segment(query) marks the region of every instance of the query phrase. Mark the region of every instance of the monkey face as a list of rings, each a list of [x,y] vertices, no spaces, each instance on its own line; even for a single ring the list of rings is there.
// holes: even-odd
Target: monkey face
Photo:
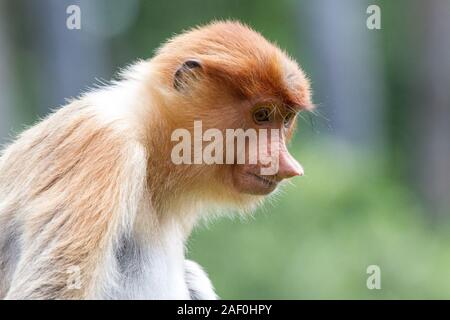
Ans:
[[[303,168],[292,156],[287,149],[286,143],[294,125],[296,113],[292,110],[288,108],[281,108],[274,104],[264,104],[253,107],[247,117],[251,119],[248,127],[256,131],[256,143],[252,143],[251,139],[255,136],[247,135],[249,143],[244,146],[240,151],[238,148],[238,158],[240,152],[244,153],[246,162],[242,163],[236,162],[232,169],[233,186],[238,192],[247,194],[258,195],[265,195],[274,191],[282,180],[297,176],[303,175]]]
[[[281,99],[271,92],[279,92],[276,88],[269,90],[269,94],[257,93],[258,99],[252,98],[250,94],[244,95],[231,84],[220,81],[209,81],[203,72],[208,66],[199,61],[190,59],[183,63],[174,75],[173,88],[184,98],[185,108],[177,108],[177,124],[183,126],[196,141],[201,141],[201,148],[196,148],[194,143],[190,144],[189,157],[191,164],[201,165],[195,175],[203,181],[209,176],[208,185],[211,186],[213,176],[221,188],[211,188],[222,192],[231,188],[234,193],[253,195],[267,195],[274,191],[281,181],[296,176],[303,175],[303,168],[289,153],[286,145],[294,129],[296,115],[302,108],[286,99]],[[212,141],[216,142],[221,139],[219,150],[212,146]],[[181,158],[177,163],[184,163]],[[209,153],[213,149],[213,154]]]

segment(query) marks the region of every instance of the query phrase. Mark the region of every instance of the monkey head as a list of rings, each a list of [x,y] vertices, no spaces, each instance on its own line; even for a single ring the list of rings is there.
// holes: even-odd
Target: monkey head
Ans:
[[[287,150],[287,144],[293,133],[298,112],[312,108],[309,82],[299,66],[283,51],[268,41],[261,35],[243,24],[235,22],[217,22],[197,28],[175,37],[162,46],[152,60],[157,67],[158,79],[164,79],[159,86],[163,112],[170,123],[171,129],[184,128],[195,136],[195,122],[201,123],[201,128],[207,137],[203,136],[201,143],[203,148],[213,140],[219,139],[222,133],[223,142],[215,145],[224,148],[223,152],[215,150],[213,157],[222,161],[203,163],[194,161],[188,165],[192,170],[192,166],[197,166],[197,172],[188,179],[194,186],[196,180],[201,182],[203,192],[207,193],[214,190],[222,196],[231,194],[234,198],[266,195],[274,191],[282,180],[303,174],[303,169]],[[235,142],[241,138],[236,132],[244,133],[245,146]],[[192,148],[192,155],[206,150]],[[248,142],[254,138],[252,130],[256,133],[256,140],[254,144]],[[215,129],[214,139],[211,138],[210,129]],[[233,139],[231,139],[230,129],[235,130]],[[240,155],[244,155],[245,161],[238,161]],[[266,134],[259,134],[265,130]]]

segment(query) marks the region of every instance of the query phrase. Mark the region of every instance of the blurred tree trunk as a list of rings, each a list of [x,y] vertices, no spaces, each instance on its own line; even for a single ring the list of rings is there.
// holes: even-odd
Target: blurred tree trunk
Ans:
[[[415,165],[414,174],[420,190],[428,203],[434,219],[444,215],[450,216],[450,34],[450,1],[439,1],[419,2],[425,17],[424,42],[421,47],[423,51],[423,59],[420,63],[420,80],[416,89],[419,93],[420,101],[416,102],[417,106],[412,114],[413,118],[415,140],[417,145],[414,159]]]
[[[299,7],[298,14],[305,18],[303,11],[307,11],[307,17],[310,21],[309,33],[314,50],[317,54],[316,64],[313,68],[317,80],[314,89],[323,100],[316,102],[330,120],[332,136],[356,147],[365,147],[371,150],[376,150],[384,146],[384,76],[382,71],[380,58],[383,54],[377,50],[380,32],[376,30],[369,30],[366,25],[368,3],[357,0],[317,0],[313,1],[303,1]]]
[[[25,1],[25,8],[28,19],[28,28],[27,33],[31,35],[32,51],[38,55],[39,66],[37,78],[40,84],[39,109],[41,114],[47,113],[49,109],[65,103],[66,99],[77,96],[94,83],[97,78],[110,78],[111,74],[110,59],[108,52],[107,42],[105,38],[96,36],[86,31],[84,27],[87,17],[91,19],[101,19],[96,14],[101,14],[101,10],[96,10],[99,1],[61,0],[47,0],[45,1]],[[69,30],[66,25],[66,21],[69,15],[65,11],[69,5],[79,5],[81,12],[81,29]]]

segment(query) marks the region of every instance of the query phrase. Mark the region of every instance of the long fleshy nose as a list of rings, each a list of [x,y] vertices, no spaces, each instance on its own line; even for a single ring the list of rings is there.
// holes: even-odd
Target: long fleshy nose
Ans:
[[[302,176],[304,175],[304,171],[302,166],[295,160],[287,150],[284,150],[280,153],[279,158],[279,167],[278,174],[279,178],[284,179],[290,178],[296,176]]]

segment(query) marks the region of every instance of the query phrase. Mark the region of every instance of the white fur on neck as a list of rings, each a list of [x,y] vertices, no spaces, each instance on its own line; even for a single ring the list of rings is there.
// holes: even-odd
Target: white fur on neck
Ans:
[[[195,222],[197,213],[187,212],[172,208],[173,212],[159,213],[159,216],[167,214],[171,218],[158,220],[154,218],[157,214],[151,204],[150,196],[136,168],[143,174],[147,173],[147,161],[145,148],[140,141],[139,115],[144,108],[151,108],[149,101],[141,98],[144,91],[142,77],[149,76],[151,66],[144,61],[130,68],[135,71],[124,73],[125,79],[109,87],[101,88],[87,94],[84,98],[88,105],[94,109],[100,120],[112,125],[123,134],[128,135],[133,156],[129,170],[137,174],[132,181],[141,180],[139,183],[132,183],[127,187],[134,190],[126,194],[135,194],[138,199],[123,199],[122,214],[124,218],[121,225],[120,236],[108,247],[102,268],[106,268],[97,290],[92,293],[92,298],[107,299],[191,299],[190,291],[208,300],[216,297],[210,281],[200,267],[192,267],[193,263],[185,263],[185,242]],[[131,79],[127,74],[131,74],[135,77]]]

